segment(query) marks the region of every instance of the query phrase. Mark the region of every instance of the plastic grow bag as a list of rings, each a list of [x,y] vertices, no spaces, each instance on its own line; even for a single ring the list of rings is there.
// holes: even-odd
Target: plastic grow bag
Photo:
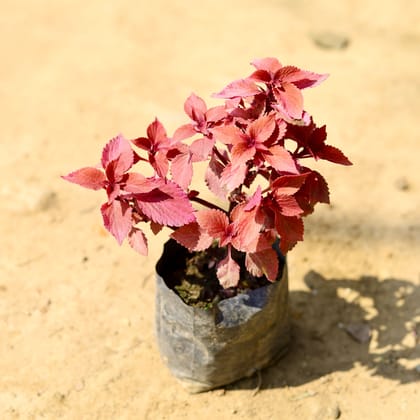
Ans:
[[[171,273],[185,258],[186,250],[171,239],[165,245],[163,254],[156,266],[157,275],[156,312],[156,334],[162,358],[172,373],[189,392],[201,392],[225,385],[254,374],[258,370],[270,365],[286,352],[290,340],[288,308],[288,281],[286,260],[282,257],[282,270],[277,281],[271,284],[221,301],[211,309],[196,308],[188,305],[169,287]]]

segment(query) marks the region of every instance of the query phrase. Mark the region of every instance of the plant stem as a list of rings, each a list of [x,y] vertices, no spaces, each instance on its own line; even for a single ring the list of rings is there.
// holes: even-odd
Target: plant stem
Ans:
[[[226,159],[218,149],[217,149],[214,145],[213,150],[216,155],[221,161],[225,166],[226,164],[227,166],[228,162]]]
[[[197,196],[193,197],[190,197],[190,201],[194,201],[202,205],[211,209],[214,209],[222,211],[225,213],[226,213],[226,211],[220,207],[215,204],[211,203],[208,201],[204,199]]]

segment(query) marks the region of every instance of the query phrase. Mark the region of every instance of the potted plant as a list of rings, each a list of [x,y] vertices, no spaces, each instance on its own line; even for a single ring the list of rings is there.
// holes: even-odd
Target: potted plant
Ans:
[[[320,84],[327,76],[280,64],[276,58],[265,58],[252,61],[255,70],[250,76],[230,83],[213,97],[224,100],[220,105],[209,108],[201,97],[191,94],[184,104],[184,109],[190,120],[169,136],[158,118],[148,126],[146,135],[129,141],[120,134],[105,145],[99,166],[78,169],[62,178],[93,190],[105,190],[107,199],[101,208],[104,225],[121,246],[125,239],[140,254],[147,255],[148,243],[140,225],[148,224],[155,235],[167,226],[170,230],[170,238],[157,265],[157,298],[156,321],[159,345],[164,358],[174,374],[192,391],[202,391],[232,382],[269,364],[286,349],[289,341],[289,328],[287,310],[287,269],[284,255],[303,239],[304,227],[303,218],[313,212],[316,203],[330,203],[327,182],[319,172],[305,165],[308,160],[324,159],[338,164],[351,165],[347,157],[338,149],[326,143],[326,126],[318,127],[304,108],[302,90]],[[195,167],[205,164],[204,180],[214,199],[204,198],[208,195],[191,187]]]

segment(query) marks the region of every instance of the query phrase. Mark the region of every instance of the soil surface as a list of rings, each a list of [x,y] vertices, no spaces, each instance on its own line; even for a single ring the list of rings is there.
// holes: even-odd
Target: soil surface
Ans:
[[[347,0],[338,2],[301,0],[157,1],[3,0],[0,21],[0,43],[2,52],[0,110],[2,115],[0,213],[0,419],[376,419],[417,419],[420,408],[420,179],[418,170],[420,93],[420,3],[411,1]],[[170,131],[185,121],[183,102],[192,91],[206,98],[232,80],[249,74],[251,59],[275,55],[282,63],[332,75],[321,87],[305,90],[306,107],[319,124],[327,123],[330,143],[342,148],[354,163],[351,168],[325,163],[315,164],[330,183],[332,206],[320,206],[306,221],[305,240],[288,255],[293,342],[289,353],[274,366],[223,389],[191,396],[180,387],[161,361],[154,337],[154,267],[167,237],[165,231],[150,239],[150,257],[140,257],[127,246],[118,247],[102,226],[98,208],[105,197],[63,182],[59,176],[80,167],[97,163],[103,143],[120,132],[130,139],[144,134],[146,127],[157,115]]]

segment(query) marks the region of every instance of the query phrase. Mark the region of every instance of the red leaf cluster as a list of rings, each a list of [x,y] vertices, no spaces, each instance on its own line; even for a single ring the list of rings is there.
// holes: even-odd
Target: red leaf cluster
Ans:
[[[190,121],[177,129],[171,138],[157,118],[146,129],[146,136],[127,141],[121,134],[105,144],[100,165],[80,169],[62,178],[93,190],[105,190],[108,199],[101,207],[104,225],[120,244],[127,238],[130,245],[141,254],[147,255],[147,239],[139,224],[150,223],[152,232],[157,233],[164,225],[171,228],[173,238],[191,251],[205,250],[216,241],[220,247],[226,247],[226,257],[218,263],[217,274],[221,285],[226,288],[237,286],[239,279],[239,267],[232,257],[232,248],[246,254],[245,264],[248,271],[255,276],[265,275],[271,282],[277,278],[277,255],[273,248],[274,242],[279,238],[281,252],[286,253],[302,240],[304,232],[303,217],[311,213],[318,202],[329,203],[329,192],[327,183],[320,173],[303,165],[305,159],[324,160],[343,165],[351,165],[349,159],[338,149],[326,143],[326,126],[317,127],[312,118],[304,109],[302,90],[320,84],[328,76],[303,70],[293,66],[282,66],[276,58],[265,58],[252,61],[255,70],[250,76],[232,82],[214,96],[224,100],[222,105],[208,108],[204,100],[192,93],[184,104],[184,109]],[[210,191],[227,205],[220,207],[204,199],[191,186],[195,162],[207,162],[205,181]],[[141,165],[147,165],[153,170],[153,177],[142,176]],[[139,172],[132,171],[133,166],[139,164]]]

